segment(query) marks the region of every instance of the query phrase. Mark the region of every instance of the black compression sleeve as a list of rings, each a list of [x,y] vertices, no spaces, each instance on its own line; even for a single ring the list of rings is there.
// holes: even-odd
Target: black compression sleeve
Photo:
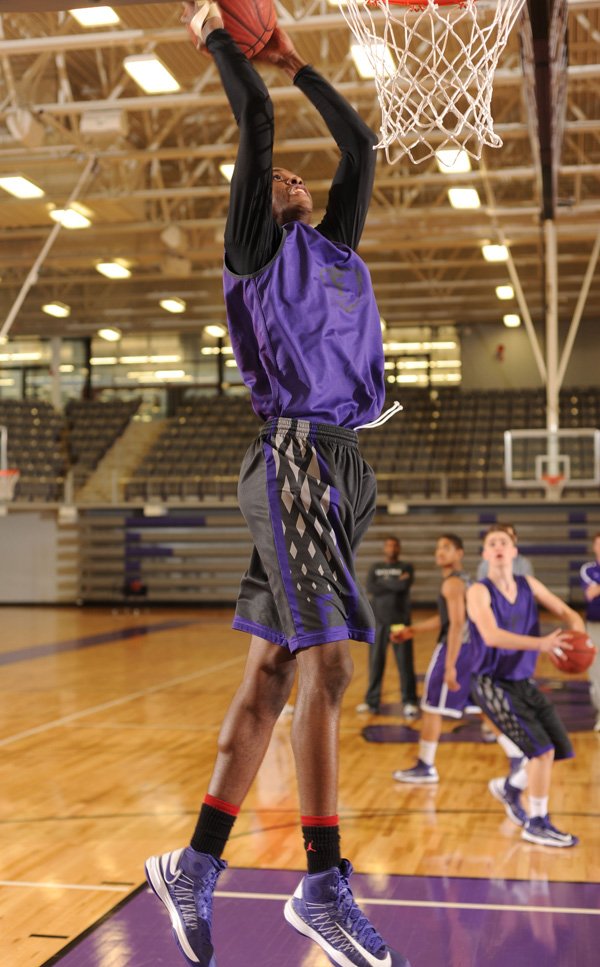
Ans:
[[[294,78],[294,84],[299,87],[319,112],[341,151],[341,158],[329,194],[325,216],[317,229],[333,242],[342,242],[356,249],[362,233],[372,192],[376,161],[376,154],[373,148],[377,141],[377,137],[345,99],[310,65],[302,68]]]
[[[252,274],[267,264],[276,252],[282,237],[282,231],[272,216],[272,164],[274,124],[272,103],[268,91],[261,78],[225,30],[212,31],[207,40],[207,47],[214,59],[240,132],[238,152],[231,184],[230,204],[225,231],[225,247],[227,263],[232,271],[240,275]]]

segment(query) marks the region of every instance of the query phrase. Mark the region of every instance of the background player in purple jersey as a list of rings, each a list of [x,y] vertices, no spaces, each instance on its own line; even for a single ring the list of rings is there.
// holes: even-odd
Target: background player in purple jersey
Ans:
[[[510,738],[528,760],[529,796],[529,817],[523,816],[522,838],[530,842],[556,847],[576,846],[577,836],[559,831],[551,824],[548,807],[553,761],[573,757],[571,742],[554,707],[532,681],[538,653],[569,649],[560,628],[542,637],[539,629],[538,604],[548,610],[570,629],[584,630],[582,618],[538,580],[530,576],[513,576],[512,565],[517,549],[508,530],[494,524],[484,539],[483,556],[489,565],[489,577],[471,586],[466,594],[471,638],[485,649],[479,672],[474,676],[472,693],[480,707],[501,731]],[[507,778],[501,791],[490,788],[495,796],[511,807],[513,820],[520,809],[519,792]]]
[[[417,761],[413,767],[393,772],[394,779],[402,783],[431,784],[439,782],[435,761],[443,717],[461,718],[470,701],[471,676],[477,668],[477,651],[473,649],[466,633],[468,629],[465,598],[469,580],[462,570],[464,551],[461,538],[454,534],[443,534],[436,542],[435,560],[442,573],[442,581],[438,602],[438,615],[399,631],[392,638],[398,640],[429,630],[439,631],[439,639],[427,671],[421,707],[423,713]]]
[[[591,685],[591,697],[597,712],[597,717],[594,727],[595,731],[600,732],[600,532],[594,535],[592,547],[595,559],[583,565],[580,570],[580,578],[586,601],[586,629],[589,636],[597,648],[597,653],[593,663],[588,672]]]
[[[355,903],[349,884],[352,866],[341,858],[337,809],[339,721],[342,698],[353,673],[348,639],[373,641],[373,614],[354,571],[354,555],[375,510],[375,476],[358,451],[356,429],[378,421],[384,398],[384,368],[380,321],[368,270],[355,251],[364,225],[374,177],[376,136],[332,86],[299,56],[288,37],[277,28],[260,56],[281,68],[320,112],[341,152],[324,216],[317,228],[311,227],[312,199],[300,176],[273,164],[273,109],[266,85],[223,27],[218,4],[184,5],[184,21],[213,57],[241,133],[225,233],[224,291],[232,346],[256,413],[267,422],[241,464],[238,497],[256,547],[242,582],[233,626],[252,635],[244,678],[222,725],[214,770],[190,846],[147,861],[148,882],[171,914],[176,940],[189,963],[216,967],[211,937],[212,898],[217,878],[226,865],[221,859],[236,816],[264,757],[274,725],[299,674],[292,735],[308,872],[285,907],[285,917],[299,932],[317,942],[335,965],[409,967],[405,958],[389,948]]]

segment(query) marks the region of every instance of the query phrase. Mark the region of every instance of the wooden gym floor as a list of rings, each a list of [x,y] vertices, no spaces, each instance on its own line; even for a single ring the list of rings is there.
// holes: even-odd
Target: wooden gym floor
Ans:
[[[37,967],[50,962],[89,967],[137,967],[180,963],[174,945],[167,954],[140,949],[124,954],[117,944],[65,948],[141,886],[145,857],[187,844],[211,769],[220,721],[242,673],[248,636],[230,630],[231,610],[151,610],[140,614],[95,610],[4,607],[0,613],[4,630],[0,652],[0,962],[3,967]],[[544,935],[542,956],[536,946],[521,960],[507,948],[503,960],[457,952],[470,949],[463,922],[457,920],[439,967],[484,967],[506,962],[549,967],[592,967],[600,944],[599,892],[590,886],[600,880],[600,736],[591,731],[586,687],[582,684],[573,701],[585,705],[586,726],[572,734],[577,759],[556,766],[551,808],[556,824],[582,837],[576,849],[554,851],[525,844],[487,791],[487,780],[505,770],[505,758],[496,745],[481,744],[475,722],[462,740],[442,743],[438,751],[439,787],[410,788],[392,782],[392,770],[413,763],[416,745],[397,741],[367,742],[361,732],[366,725],[402,726],[401,715],[366,718],[353,710],[365,691],[367,647],[354,644],[355,676],[345,700],[342,723],[340,808],[344,854],[352,859],[362,891],[387,883],[402,889],[403,899],[379,900],[400,945],[403,932],[410,937],[412,967],[438,967],[437,954],[416,960],[414,951],[427,949],[415,925],[435,903],[419,901],[421,887],[481,889],[475,909],[525,912],[530,918],[551,902],[543,927],[520,920],[520,936]],[[277,724],[268,754],[237,823],[226,857],[238,876],[236,897],[258,897],[249,879],[262,870],[272,871],[272,890],[288,892],[303,864],[293,764],[289,743],[290,718]],[[295,967],[328,963],[310,943],[308,953],[238,955],[226,948],[218,967]],[[131,902],[147,925],[171,943],[159,904],[142,891]],[[434,641],[424,635],[415,648],[417,672],[424,673]],[[397,674],[390,659],[386,674],[385,701],[397,702]],[[574,915],[548,939],[547,923],[566,913]],[[538,674],[555,680],[559,674],[542,659]],[[471,909],[472,903],[446,903],[450,925],[454,910]],[[383,738],[409,734],[406,729],[392,728]],[[552,884],[563,884],[559,909]],[[262,915],[258,905],[253,911],[254,927]],[[586,894],[565,894],[587,884]]]

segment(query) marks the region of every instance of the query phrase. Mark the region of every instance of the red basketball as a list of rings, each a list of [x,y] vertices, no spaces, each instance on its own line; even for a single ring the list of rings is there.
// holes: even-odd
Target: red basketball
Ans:
[[[225,27],[236,42],[244,54],[250,59],[257,55],[269,41],[276,25],[276,18],[273,0],[218,0]]]
[[[588,669],[596,656],[596,649],[586,632],[569,630],[564,632],[564,636],[573,649],[564,651],[564,658],[550,651],[549,656],[554,665],[563,672],[573,674],[582,672]]]

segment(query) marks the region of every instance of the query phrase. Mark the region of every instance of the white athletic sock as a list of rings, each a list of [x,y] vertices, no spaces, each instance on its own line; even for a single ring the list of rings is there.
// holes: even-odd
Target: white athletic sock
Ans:
[[[549,797],[535,797],[529,796],[529,813],[531,818],[540,817],[545,817],[548,813],[548,801]]]
[[[438,743],[436,742],[429,742],[421,739],[419,742],[419,750],[418,754],[420,759],[429,766],[434,766]]]
[[[502,734],[497,737],[497,742],[509,758],[516,758],[520,757],[524,754],[509,737],[503,734]]]
[[[528,775],[526,767],[524,766],[511,775],[508,780],[510,785],[522,791],[526,789],[528,784]]]

